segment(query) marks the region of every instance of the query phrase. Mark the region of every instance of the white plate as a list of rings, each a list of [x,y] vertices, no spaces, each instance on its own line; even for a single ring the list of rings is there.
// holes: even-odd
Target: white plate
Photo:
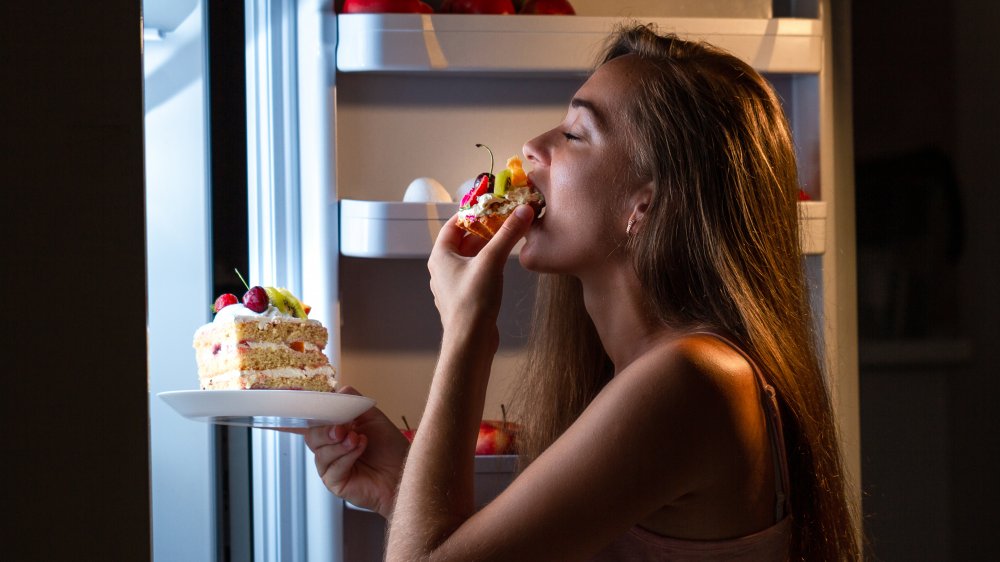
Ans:
[[[265,428],[300,428],[345,423],[349,422],[375,405],[374,399],[361,396],[337,393],[294,390],[193,390],[162,392],[157,395],[183,416],[193,420],[219,424]]]

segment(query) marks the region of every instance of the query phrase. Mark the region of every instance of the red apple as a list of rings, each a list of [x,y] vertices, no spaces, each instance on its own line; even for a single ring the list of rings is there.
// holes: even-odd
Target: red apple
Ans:
[[[507,422],[488,420],[483,420],[480,425],[476,448],[476,455],[496,455],[513,454],[515,441],[516,429],[515,425]]]
[[[575,15],[575,11],[571,4],[566,0],[525,0],[519,12],[520,14],[543,15]]]
[[[433,8],[429,5],[419,0],[345,0],[341,12],[346,14],[353,13],[433,13]]]
[[[512,0],[443,0],[439,11],[442,13],[461,14],[516,14]]]

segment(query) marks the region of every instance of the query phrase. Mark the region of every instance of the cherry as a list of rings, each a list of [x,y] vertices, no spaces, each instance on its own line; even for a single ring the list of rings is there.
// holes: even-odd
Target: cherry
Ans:
[[[214,303],[212,311],[216,313],[227,306],[240,303],[235,295],[230,293],[226,293],[218,297]]]
[[[258,286],[254,286],[247,291],[243,297],[243,304],[249,309],[254,312],[261,313],[268,309],[270,302],[268,296],[263,287]]]

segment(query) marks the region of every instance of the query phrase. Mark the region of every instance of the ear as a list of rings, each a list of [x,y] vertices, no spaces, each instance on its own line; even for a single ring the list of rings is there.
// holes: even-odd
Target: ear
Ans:
[[[629,221],[635,224],[641,223],[653,197],[654,189],[652,182],[647,182],[634,191],[628,200],[626,208],[629,214]]]

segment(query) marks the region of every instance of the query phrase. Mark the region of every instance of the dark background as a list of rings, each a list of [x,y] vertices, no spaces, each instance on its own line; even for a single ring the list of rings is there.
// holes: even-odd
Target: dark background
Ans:
[[[0,386],[4,424],[0,502],[5,516],[0,552],[5,560],[144,560],[150,558],[150,509],[144,208],[142,61],[139,1],[116,0],[103,2],[3,2],[0,12],[0,178],[4,200],[2,290],[5,311],[4,364]]]
[[[1,405],[6,427],[0,503],[14,522],[1,533],[5,560],[103,559],[140,561],[150,553],[142,127],[143,119],[139,2],[115,0],[99,4],[5,2],[0,10],[0,184],[4,195],[2,285],[8,317]],[[863,481],[867,530],[873,557],[885,560],[986,560],[997,556],[991,538],[999,525],[1000,428],[993,405],[1000,393],[1000,300],[996,295],[999,191],[994,178],[998,154],[1000,71],[1000,7],[989,0],[874,0],[835,3],[834,10],[851,10],[858,226]]]
[[[983,0],[872,0],[852,2],[853,93],[858,253],[862,458],[865,522],[874,557],[880,560],[996,560],[1000,550],[991,538],[999,527],[1000,426],[995,406],[1000,389],[1000,300],[997,296],[1000,255],[997,210],[1000,206],[996,169],[1000,153],[1000,34],[1000,3]]]

